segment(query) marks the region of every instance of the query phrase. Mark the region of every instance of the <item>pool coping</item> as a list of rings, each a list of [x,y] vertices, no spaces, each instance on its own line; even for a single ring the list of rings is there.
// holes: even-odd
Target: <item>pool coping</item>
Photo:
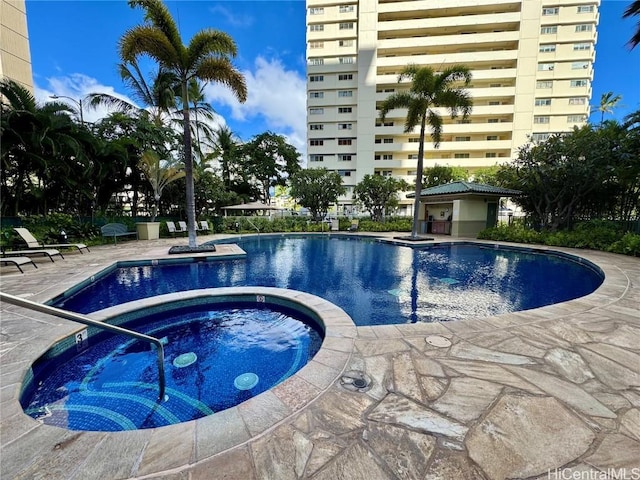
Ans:
[[[473,338],[478,335],[519,327],[567,319],[566,328],[576,323],[576,315],[606,311],[626,295],[633,285],[624,267],[627,262],[636,267],[638,260],[608,253],[551,247],[525,245],[526,250],[558,252],[584,258],[598,266],[605,274],[604,282],[593,293],[571,301],[524,311],[482,318],[443,323],[408,324],[366,327],[356,327],[346,313],[335,312],[338,307],[319,297],[293,290],[294,298],[321,309],[326,306],[337,314],[338,324],[328,330],[323,345],[314,360],[289,379],[273,389],[237,406],[211,416],[178,425],[130,432],[86,432],[90,438],[92,433],[111,437],[124,448],[140,449],[140,444],[144,443],[145,459],[136,458],[137,465],[132,464],[131,471],[135,476],[144,476],[169,471],[179,471],[226,451],[248,443],[269,433],[321,397],[336,381],[347,366],[354,352],[356,339],[407,338],[435,334],[447,337]],[[16,430],[27,434],[9,433],[10,440],[3,438],[3,445],[26,448],[25,459],[46,444],[59,444],[76,433],[45,425],[15,411],[16,393],[14,388],[12,399],[6,399],[13,404],[9,410],[12,420],[22,425]],[[267,290],[269,295],[292,295],[291,290],[268,287],[225,287],[211,290],[243,293]],[[166,455],[166,435],[174,441],[184,442],[175,455]],[[487,241],[464,242],[515,247],[512,243]],[[60,336],[65,337],[77,328],[62,324]],[[42,352],[43,340],[27,353]],[[624,306],[615,306],[614,311],[631,310]],[[186,292],[169,294],[182,299]],[[24,358],[27,367],[33,359]],[[192,454],[183,455],[188,448]],[[407,246],[423,246],[412,243]],[[5,408],[2,416],[6,418]]]

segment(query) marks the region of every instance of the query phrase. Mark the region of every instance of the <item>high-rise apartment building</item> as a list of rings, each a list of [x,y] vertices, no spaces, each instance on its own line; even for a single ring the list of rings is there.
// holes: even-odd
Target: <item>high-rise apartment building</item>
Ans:
[[[7,77],[22,84],[31,91],[33,91],[33,82],[26,16],[25,0],[0,0],[0,78]]]
[[[367,174],[393,175],[413,183],[415,179],[419,131],[404,133],[406,110],[392,110],[383,124],[379,119],[378,106],[389,94],[408,88],[408,83],[398,83],[398,75],[406,65],[430,66],[437,71],[447,66],[462,64],[472,69],[473,78],[469,91],[473,99],[473,112],[467,120],[450,119],[446,110],[441,111],[445,120],[442,142],[435,150],[428,135],[425,142],[425,167],[440,165],[462,166],[470,170],[509,161],[528,139],[543,140],[552,133],[568,131],[583,124],[589,115],[599,0],[341,0],[307,0],[307,80],[308,168],[325,167],[339,172],[348,191],[340,203],[346,206],[352,203],[352,188]]]

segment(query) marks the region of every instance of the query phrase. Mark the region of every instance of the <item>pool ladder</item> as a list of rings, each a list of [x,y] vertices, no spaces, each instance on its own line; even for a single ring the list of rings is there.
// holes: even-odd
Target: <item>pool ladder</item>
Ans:
[[[165,395],[164,348],[162,343],[159,339],[114,325],[93,320],[83,315],[38,303],[12,295],[0,292],[0,301],[39,312],[51,315],[79,323],[131,337],[147,342],[155,346],[157,350],[157,360],[159,375],[159,391],[158,400],[163,402]]]

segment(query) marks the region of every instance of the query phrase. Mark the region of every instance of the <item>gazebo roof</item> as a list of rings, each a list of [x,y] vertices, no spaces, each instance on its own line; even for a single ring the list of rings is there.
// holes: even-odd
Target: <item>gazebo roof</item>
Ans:
[[[222,207],[223,210],[278,210],[279,208],[274,206],[257,201],[248,203]]]
[[[420,196],[424,197],[450,195],[460,195],[475,194],[495,196],[516,196],[521,194],[521,191],[477,183],[459,181],[422,189]],[[406,197],[411,198],[415,197],[415,193],[409,193]]]

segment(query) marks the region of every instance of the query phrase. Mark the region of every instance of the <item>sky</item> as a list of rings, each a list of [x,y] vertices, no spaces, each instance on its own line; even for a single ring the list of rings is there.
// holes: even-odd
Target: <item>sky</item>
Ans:
[[[305,1],[263,0],[255,1],[233,0],[224,1],[188,0],[169,0],[165,2],[177,22],[184,42],[188,43],[194,33],[204,28],[214,28],[228,33],[237,42],[238,52],[233,64],[246,76],[249,99],[241,105],[224,86],[208,84],[204,95],[219,115],[218,122],[229,126],[237,136],[246,141],[263,132],[270,131],[283,135],[305,156],[306,152],[306,72],[305,49]],[[50,101],[50,95],[63,95],[79,99],[90,93],[103,92],[131,100],[130,94],[120,80],[116,67],[118,63],[118,40],[126,30],[143,22],[142,10],[130,8],[125,0],[26,0],[28,25],[36,98],[42,102]],[[606,119],[621,119],[631,112],[640,109],[640,45],[631,51],[626,44],[633,33],[637,19],[622,20],[621,15],[632,0],[601,0],[592,105],[597,105],[603,93],[610,92],[623,96],[613,115],[605,115]],[[94,121],[107,112],[84,110],[84,120]],[[594,113],[590,120],[599,124],[600,114]]]

